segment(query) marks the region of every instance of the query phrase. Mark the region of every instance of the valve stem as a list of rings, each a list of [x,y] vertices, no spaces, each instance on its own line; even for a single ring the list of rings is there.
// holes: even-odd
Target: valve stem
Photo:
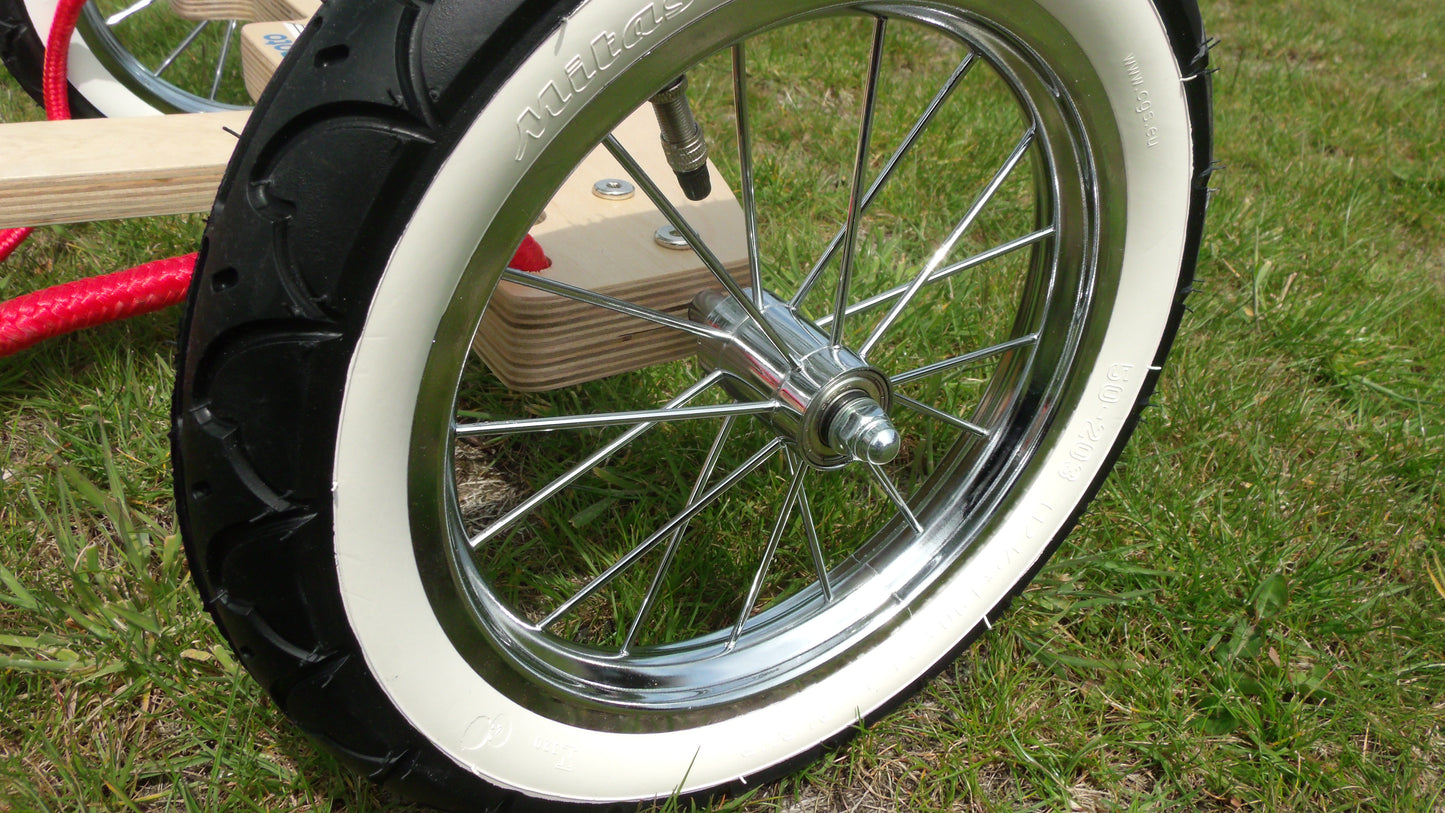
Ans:
[[[687,198],[694,201],[702,200],[710,194],[711,184],[707,164],[707,145],[701,129],[692,112],[686,93],[688,82],[685,74],[651,98],[658,122],[664,152]]]

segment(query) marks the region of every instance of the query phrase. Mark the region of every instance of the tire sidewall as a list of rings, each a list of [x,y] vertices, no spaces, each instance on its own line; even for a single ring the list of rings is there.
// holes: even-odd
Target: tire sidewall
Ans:
[[[1075,389],[1079,394],[1015,489],[1022,496],[998,517],[988,536],[905,621],[864,655],[780,701],[703,727],[639,734],[596,731],[559,722],[520,705],[476,675],[433,615],[412,546],[406,478],[412,420],[432,341],[479,240],[530,167],[511,150],[521,122],[551,82],[567,81],[567,60],[602,31],[621,32],[650,6],[638,0],[592,0],[581,5],[556,35],[516,68],[461,137],[419,203],[383,272],[351,363],[340,413],[333,490],[336,559],[343,605],[371,673],[413,727],[461,766],[494,784],[538,797],[587,802],[643,799],[676,790],[686,794],[735,781],[791,759],[865,719],[934,668],[998,606],[1059,538],[1120,445],[1168,332],[1188,230],[1193,173],[1189,122],[1179,69],[1162,24],[1148,0],[1036,0],[1074,35],[1106,90],[1121,139],[1128,193],[1120,279],[1102,341]],[[654,41],[693,25],[725,0],[657,0],[666,18],[652,33]],[[537,148],[558,133],[603,83],[574,92],[568,105],[550,120]],[[647,50],[626,51],[610,69],[619,74]]]

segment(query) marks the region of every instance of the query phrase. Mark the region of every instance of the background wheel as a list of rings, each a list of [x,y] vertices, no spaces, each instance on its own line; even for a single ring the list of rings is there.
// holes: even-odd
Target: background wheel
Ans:
[[[417,799],[457,809],[527,799],[586,805],[709,792],[783,772],[897,703],[950,660],[1027,583],[1097,489],[1152,390],[1188,291],[1203,214],[1210,131],[1202,33],[1192,2],[773,2],[595,0],[486,6],[334,4],[297,44],[290,74],[251,118],[214,208],[184,330],[174,414],[177,497],[193,571],[204,597],[245,664],[293,719],[344,760]],[[505,317],[504,292],[542,286],[580,315],[618,302],[504,270],[508,258],[570,172],[623,118],[684,71],[725,185],[737,191],[758,238],[747,291],[699,297],[684,331],[705,349],[678,361],[535,394],[509,391],[469,351],[480,320]],[[675,181],[634,172],[631,180],[660,207],[655,219],[608,228],[682,226]],[[862,391],[902,438],[889,446],[837,417],[857,405]],[[678,320],[643,312],[644,342],[670,335]]]
[[[234,21],[190,21],[175,16],[164,0],[91,0],[84,8],[73,36],[69,61],[72,115],[77,117],[154,115],[158,113],[218,111],[251,106],[241,79],[239,29]],[[55,0],[0,0],[0,59],[30,95],[41,103],[44,44],[55,9]]]

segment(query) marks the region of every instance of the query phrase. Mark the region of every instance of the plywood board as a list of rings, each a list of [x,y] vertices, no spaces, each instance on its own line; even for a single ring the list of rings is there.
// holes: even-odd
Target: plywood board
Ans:
[[[255,4],[250,0],[169,0],[170,11],[180,18],[191,20],[248,20],[255,19]]]
[[[292,21],[305,21],[315,14],[321,5],[320,0],[169,0],[170,11],[181,18],[194,20]]]
[[[268,21],[290,21],[304,23],[312,17],[321,7],[322,3],[318,0],[253,0],[255,11],[254,15],[251,19],[259,22]]]

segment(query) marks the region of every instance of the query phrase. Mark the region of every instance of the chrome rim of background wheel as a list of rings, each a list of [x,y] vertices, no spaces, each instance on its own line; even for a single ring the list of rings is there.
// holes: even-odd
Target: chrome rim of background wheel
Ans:
[[[1123,185],[1112,118],[1091,70],[1059,28],[987,0],[966,13],[938,4],[813,4],[808,14],[736,3],[639,62],[578,115],[537,161],[536,182],[514,192],[481,244],[431,352],[413,427],[409,481],[415,547],[436,616],[472,667],[515,700],[554,719],[610,730],[665,730],[700,724],[765,704],[852,658],[933,594],[942,574],[990,541],[989,527],[1011,507],[1058,414],[1074,402],[1113,297]],[[507,393],[466,350],[496,279],[537,285],[496,264],[538,215],[570,167],[636,105],[686,68],[724,176],[756,227],[761,259],[749,275],[770,295],[748,303],[772,324],[760,330],[734,295],[732,317],[692,321],[701,343],[720,341],[707,331],[733,328],[749,357],[778,356],[773,335],[795,328],[852,352],[840,369],[862,377],[862,365],[888,382],[876,398],[902,437],[897,456],[881,465],[858,459],[842,439],[818,455],[790,427],[840,407],[821,393],[801,409],[723,382],[739,377],[739,364],[715,369],[698,357],[552,393]],[[848,94],[796,70],[808,46],[808,25],[857,30],[860,66]],[[791,134],[782,110],[790,103],[847,107],[836,132]],[[813,167],[808,139],[837,145],[834,167]],[[815,82],[810,100],[788,96],[789,81]],[[562,290],[560,296],[612,308],[605,297]],[[912,71],[921,97],[899,91],[901,71]],[[801,227],[780,223],[800,211]],[[798,208],[822,197],[817,213]]]
[[[235,20],[185,20],[172,13],[164,0],[93,0],[85,5],[77,24],[77,31],[111,76],[146,103],[163,112],[199,112],[244,109],[251,105],[240,77],[239,23]]]

